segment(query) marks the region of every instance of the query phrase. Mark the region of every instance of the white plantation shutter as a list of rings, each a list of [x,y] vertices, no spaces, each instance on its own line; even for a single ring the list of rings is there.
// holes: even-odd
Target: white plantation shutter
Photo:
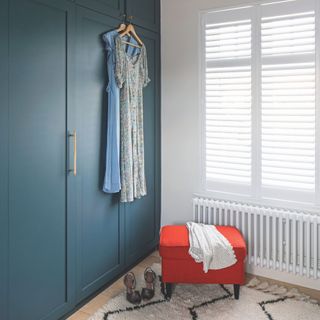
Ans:
[[[250,184],[251,180],[251,92],[250,67],[234,67],[230,68],[207,68],[206,89],[206,148],[207,152],[206,157],[207,178],[216,180],[236,182]]]
[[[315,103],[316,97],[315,20],[315,9],[309,5],[311,1],[306,1],[303,7],[304,1],[293,2],[272,4],[261,9],[261,161],[261,179],[262,195],[271,195],[276,192],[278,197],[293,200],[311,200],[315,192],[316,162],[316,107]]]
[[[315,187],[315,67],[314,63],[300,63],[283,65],[285,64],[263,66],[262,73],[262,185],[278,187],[284,187],[298,189],[304,189],[314,191]]]
[[[273,199],[289,201],[314,202],[317,197],[316,191],[319,187],[317,156],[318,140],[316,134],[319,124],[316,118],[317,69],[316,48],[316,19],[315,0],[293,0],[268,3],[207,13],[204,19],[204,65],[205,147],[205,176],[206,190],[226,193],[243,194],[256,200]]]
[[[251,55],[251,20],[240,18],[244,13],[243,9],[233,13],[233,21],[224,22],[220,13],[208,20],[205,26],[205,58],[206,64],[205,97],[206,112],[205,117],[206,133],[205,137],[206,145],[206,177],[207,183],[213,182],[222,184],[245,185],[249,186],[251,182],[251,67],[250,63]],[[220,21],[212,24],[210,20]]]

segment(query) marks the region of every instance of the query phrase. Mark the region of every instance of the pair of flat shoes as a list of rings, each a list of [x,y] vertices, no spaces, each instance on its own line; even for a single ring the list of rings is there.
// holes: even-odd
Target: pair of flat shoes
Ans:
[[[151,300],[154,296],[155,292],[154,288],[154,284],[156,279],[156,275],[154,271],[150,268],[146,268],[144,272],[144,278],[146,283],[146,287],[142,289],[141,293],[137,290],[135,290],[136,286],[136,282],[135,275],[131,272],[125,275],[124,279],[124,283],[126,287],[127,293],[126,292],[126,297],[129,302],[133,304],[137,304],[141,303],[142,300],[146,301]]]

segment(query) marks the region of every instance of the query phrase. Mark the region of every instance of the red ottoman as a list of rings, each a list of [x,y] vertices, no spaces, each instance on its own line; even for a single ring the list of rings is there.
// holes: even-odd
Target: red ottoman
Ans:
[[[216,226],[218,230],[225,236],[233,247],[237,259],[237,263],[230,267],[218,270],[209,270],[208,273],[204,273],[202,263],[196,263],[192,257],[188,254],[189,246],[188,228],[184,225],[172,226],[163,226],[160,235],[160,246],[159,251],[162,258],[162,280],[164,284],[168,295],[171,296],[171,283],[188,283],[221,284],[233,284],[235,299],[239,299],[240,285],[244,284],[245,280],[245,270],[246,244],[240,232],[235,227],[227,226]]]

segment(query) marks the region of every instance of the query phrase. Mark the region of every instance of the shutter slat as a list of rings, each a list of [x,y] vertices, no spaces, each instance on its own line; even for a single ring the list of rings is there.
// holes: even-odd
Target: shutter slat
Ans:
[[[234,151],[217,149],[216,147],[213,148],[209,146],[207,146],[206,154],[209,155],[215,155],[229,159],[231,157],[233,157],[235,162],[237,162],[237,159],[250,159],[250,154],[247,152]]]
[[[263,127],[262,130],[262,135],[269,135],[267,136],[272,137],[276,136],[280,138],[285,137],[285,138],[290,137],[293,139],[296,139],[296,137],[304,137],[312,135],[313,129],[293,128],[295,129],[281,128],[277,128],[279,129],[273,128],[267,128]]]
[[[276,134],[274,135],[262,134],[262,139],[263,141],[276,142],[284,142],[282,143],[294,142],[312,143],[312,145],[315,141],[315,138],[312,136],[308,135],[302,136],[297,134],[295,135],[282,135]]]
[[[300,162],[302,161],[297,162],[291,161],[286,161],[276,160],[278,161],[270,160],[264,160],[263,158],[262,162],[263,166],[267,168],[271,167],[272,168],[281,168],[279,169],[286,168],[304,169],[307,170],[314,170],[314,163],[312,162]]]
[[[314,118],[315,112],[314,108],[307,109],[303,110],[302,108],[298,109],[294,109],[290,110],[286,109],[271,109],[267,108],[262,111],[262,115],[265,116],[269,116],[267,115],[274,116],[284,116],[288,115],[289,112],[290,114],[290,116],[313,116]]]
[[[313,155],[309,156],[305,154],[298,155],[294,154],[295,155],[283,154],[277,154],[275,158],[275,155],[271,153],[267,154],[266,153],[262,155],[262,160],[270,160],[275,161],[273,160],[280,161],[290,163],[313,163],[314,165],[314,159]]]
[[[220,162],[212,161],[207,161],[207,167],[210,168],[217,168],[227,170],[229,169],[242,171],[247,173],[250,172],[250,164],[246,165],[247,164],[235,163]]]
[[[291,37],[291,39],[303,39],[310,38],[315,36],[315,31],[313,30],[308,31],[296,32],[290,35]],[[275,34],[268,35],[264,35],[264,42],[266,43],[270,41],[287,40],[288,37],[286,33],[278,33],[280,34],[273,33]]]
[[[280,148],[284,149],[284,152],[287,149],[293,149],[310,150],[314,150],[314,141],[310,141],[306,142],[305,141],[301,142],[295,142],[288,140],[283,140],[285,139],[279,140],[275,140],[267,139],[263,136],[262,147],[267,148],[271,148],[275,149]]]
[[[284,101],[280,103],[282,104],[275,102],[276,103],[272,103],[264,102],[264,109],[286,109],[301,109],[301,105],[302,104],[293,102],[294,103],[289,103],[285,101]],[[314,111],[314,103],[306,102],[304,104],[304,109],[313,109]]]
[[[307,179],[304,181],[314,181],[314,169],[307,169],[309,170],[304,169],[290,168],[286,168],[280,167],[282,168],[271,167],[267,167],[263,169],[263,171],[264,177],[267,178],[271,176],[277,176],[280,178],[281,176],[285,177],[282,179],[290,179],[286,181],[288,181],[291,179],[302,181],[302,179]],[[293,178],[291,177],[295,177],[295,179]]]
[[[289,35],[294,33],[295,32],[310,31],[314,31],[314,24],[310,24],[291,26],[286,26],[274,28],[269,27],[271,28],[266,27],[264,23],[262,23],[262,32],[261,30],[262,37],[267,35],[278,34]]]
[[[275,156],[275,159],[277,159],[276,156],[279,155],[303,155],[314,156],[314,150],[307,149],[289,148],[271,147],[262,147],[262,153],[271,154]]]
[[[289,183],[295,182],[299,183],[310,184],[314,183],[314,177],[312,176],[313,177],[300,176],[296,174],[289,174],[269,173],[262,170],[263,179],[270,179],[284,183],[285,182],[291,182]]]
[[[282,181],[277,179],[263,178],[262,181],[263,186],[275,188],[285,188],[303,190],[308,190],[313,191],[314,187],[313,188],[313,183],[302,183],[295,181]]]
[[[218,163],[229,163],[233,165],[241,164],[245,164],[249,166],[251,166],[251,159],[249,158],[237,158],[236,162],[233,160],[235,159],[225,158],[221,156],[215,155],[214,156],[209,154],[207,156],[207,161],[211,163],[211,162]]]

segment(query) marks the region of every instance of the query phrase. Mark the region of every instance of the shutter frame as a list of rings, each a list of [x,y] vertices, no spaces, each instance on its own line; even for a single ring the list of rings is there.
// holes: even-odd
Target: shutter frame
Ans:
[[[320,132],[316,118],[317,112],[315,102],[319,100],[314,92],[319,86],[319,58],[315,58],[315,53],[318,48],[315,24],[320,24],[315,20],[315,0],[293,0],[249,5],[238,8],[229,8],[203,14],[202,29],[204,33],[202,39],[202,75],[209,74],[202,84],[203,108],[202,123],[203,127],[202,140],[203,158],[202,162],[203,174],[203,191],[223,196],[227,194],[234,199],[238,197],[266,203],[270,200],[281,203],[317,203],[315,190],[319,190],[318,164],[320,152],[316,131]],[[234,43],[232,35],[228,34],[215,40],[215,24],[230,27],[237,24],[242,27],[238,41]],[[258,61],[261,67],[261,96],[251,91],[251,99],[248,98],[248,82],[254,89],[255,71]],[[230,72],[250,66],[250,81],[240,73],[232,79],[225,73],[220,74],[220,80],[213,72],[229,68]],[[281,64],[295,64],[296,69],[292,69],[284,80],[279,70],[267,70],[266,66]],[[284,33],[271,33],[274,28],[284,31],[295,31],[293,40]],[[251,43],[249,47],[246,37],[248,29],[245,23],[251,20]],[[250,182],[241,180],[245,173],[250,171]],[[289,26],[299,25],[303,30],[299,33]],[[235,179],[222,179],[227,173],[234,174]],[[255,58],[256,45],[260,46],[261,55]],[[260,39],[255,39],[258,28],[262,29]],[[235,54],[231,52],[236,46],[243,49]],[[234,134],[235,121],[238,121],[238,133]],[[312,71],[303,66],[313,62]],[[205,25],[210,23],[210,32],[205,33]],[[252,145],[252,150],[248,154],[248,140]],[[249,130],[245,121],[251,117]],[[269,149],[279,153],[278,158],[274,158],[274,154]],[[227,49],[225,55],[221,54],[224,45]],[[299,131],[292,124],[302,125]],[[319,16],[320,4],[317,4],[317,17]],[[295,72],[301,76],[298,80],[294,78]],[[262,23],[258,26],[254,23],[260,19]],[[250,117],[247,112],[249,104],[251,108]],[[287,16],[277,19],[273,18],[280,15]],[[233,94],[228,94],[232,87],[234,88]],[[296,188],[290,183],[296,180]],[[249,163],[251,170],[245,170]],[[248,56],[248,46],[252,52]],[[278,96],[276,103],[272,97]],[[254,163],[258,163],[258,168],[254,168]],[[227,98],[222,100],[223,92]],[[251,140],[246,138],[250,132]],[[237,106],[229,104],[239,102]],[[278,172],[278,179],[273,180]],[[219,85],[222,89],[218,95]],[[287,153],[281,153],[286,148]]]

